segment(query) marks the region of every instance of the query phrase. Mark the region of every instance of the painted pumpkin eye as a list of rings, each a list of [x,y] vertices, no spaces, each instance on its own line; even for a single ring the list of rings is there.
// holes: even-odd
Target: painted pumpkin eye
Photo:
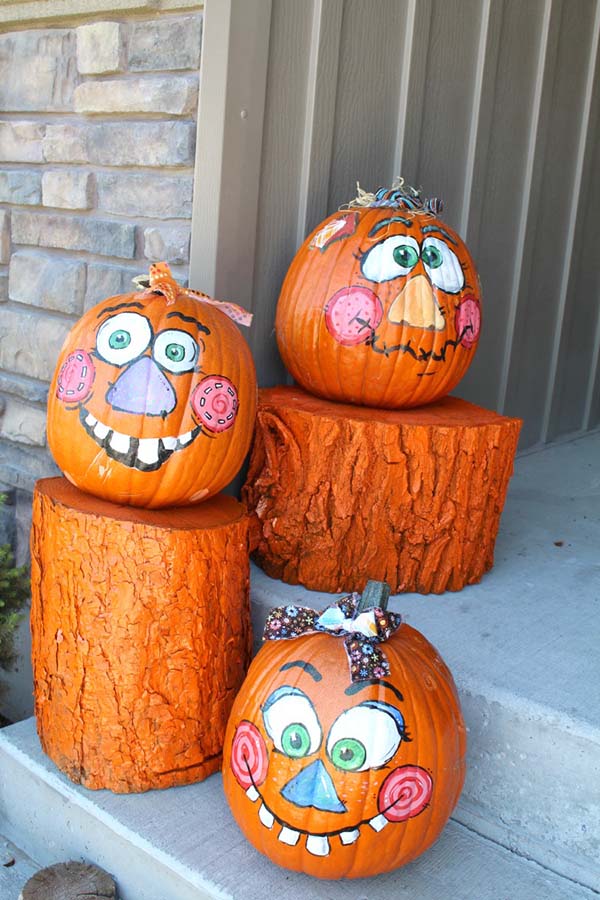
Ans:
[[[361,263],[361,271],[368,280],[376,282],[382,282],[406,275],[413,269],[419,258],[419,245],[415,239],[406,235],[395,235],[385,239],[372,247],[364,256]]]
[[[458,293],[464,286],[464,274],[457,256],[443,240],[433,237],[429,237],[424,240],[421,253],[422,259],[429,278],[436,287],[447,293]]]
[[[404,731],[404,721],[400,712],[390,705],[376,701],[368,701],[342,713],[332,725],[327,741],[327,754],[336,768],[346,771],[358,772],[381,767],[393,757],[399,747]]]
[[[147,349],[152,337],[151,326],[145,317],[136,313],[121,313],[110,317],[102,323],[97,333],[96,346],[97,352],[102,359],[114,365],[121,366],[140,356]]]
[[[193,370],[199,355],[199,346],[192,336],[186,332],[175,329],[160,332],[156,338],[153,350],[153,357],[158,364],[169,371],[177,374]]]
[[[264,725],[276,749],[292,758],[300,758],[314,753],[321,744],[322,734],[320,725],[311,701],[301,690],[290,686],[283,686],[274,691],[265,702],[262,708]]]

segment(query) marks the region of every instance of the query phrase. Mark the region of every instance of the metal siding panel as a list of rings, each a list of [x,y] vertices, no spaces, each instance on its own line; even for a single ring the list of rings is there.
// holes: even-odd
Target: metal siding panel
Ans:
[[[329,213],[355,197],[357,179],[364,189],[371,190],[390,182],[396,174],[394,167],[397,125],[399,80],[402,63],[403,38],[408,12],[408,0],[346,0],[342,27],[334,133],[333,157],[327,207]]]
[[[556,42],[556,55],[549,56],[544,85],[544,105],[543,142],[536,155],[536,184],[532,191],[532,203],[528,225],[528,264],[521,287],[514,331],[505,412],[524,418],[521,447],[537,443],[542,436],[543,421],[556,320],[560,304],[560,288],[569,234],[572,188],[575,175],[578,145],[578,124],[581,118],[594,16],[594,3],[590,0],[579,0],[578,5],[554,3],[551,43]]]
[[[456,392],[470,401],[493,407],[497,407],[510,319],[510,300],[514,279],[519,276],[515,269],[519,255],[519,225],[522,213],[522,203],[526,202],[528,157],[535,103],[537,69],[544,22],[544,0],[524,4],[519,0],[509,0],[503,7],[502,19],[494,25],[500,30],[497,65],[492,75],[495,87],[491,100],[490,131],[486,160],[478,159],[479,170],[475,184],[480,200],[478,212],[479,230],[477,236],[471,232],[473,247],[469,241],[482,282],[483,324],[478,350],[473,363]],[[496,15],[499,4],[494,4]]]

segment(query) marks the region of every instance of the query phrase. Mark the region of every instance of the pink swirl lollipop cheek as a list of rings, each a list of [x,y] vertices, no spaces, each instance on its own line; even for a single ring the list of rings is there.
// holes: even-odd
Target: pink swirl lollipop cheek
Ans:
[[[232,744],[230,765],[235,778],[243,789],[247,790],[263,783],[267,775],[268,761],[268,755],[265,741],[256,726],[247,721],[242,721],[236,730]]]
[[[86,398],[90,391],[95,375],[95,367],[89,354],[84,350],[78,349],[69,355],[61,368],[58,376],[56,394],[57,398],[66,403],[74,403],[79,402]]]
[[[481,313],[479,303],[470,297],[463,300],[457,308],[455,316],[455,325],[456,331],[459,336],[462,334],[461,345],[468,349],[476,343],[479,336],[481,324]]]
[[[369,289],[361,286],[351,286],[337,291],[329,300],[325,308],[325,318],[327,329],[337,342],[345,346],[355,346],[367,341],[373,331],[379,324],[383,316],[383,308],[381,302],[375,293]]]
[[[237,390],[230,380],[222,376],[210,375],[201,380],[193,392],[191,399],[191,403],[194,413],[202,425],[210,432],[219,433],[229,429],[234,423],[239,404]]]
[[[433,786],[432,778],[426,770],[420,767],[407,765],[396,769],[390,773],[381,786],[378,797],[378,808],[388,821],[395,822],[400,822],[416,816],[423,811],[429,802],[431,797]]]

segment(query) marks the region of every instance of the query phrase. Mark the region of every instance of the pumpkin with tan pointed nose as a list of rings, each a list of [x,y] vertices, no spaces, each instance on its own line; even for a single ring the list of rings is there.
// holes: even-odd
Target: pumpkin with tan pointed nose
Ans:
[[[112,502],[150,508],[192,505],[217,493],[236,476],[249,447],[254,421],[257,396],[255,372],[250,349],[231,319],[248,324],[248,314],[231,304],[222,303],[177,285],[165,264],[152,265],[147,289],[109,298],[85,313],[71,331],[60,354],[49,396],[48,415],[48,442],[56,463],[73,484],[85,491]]]
[[[401,186],[372,195],[361,192],[357,206],[330,216],[310,235],[295,256],[282,287],[276,314],[276,335],[283,362],[296,381],[312,394],[339,401],[385,408],[404,408],[425,405],[449,393],[460,381],[472,361],[480,332],[481,318],[479,280],[470,255],[460,236],[439,219],[440,201],[422,199],[416,191]]]
[[[270,611],[265,628],[265,643],[253,662],[232,709],[224,744],[223,779],[225,794],[238,825],[255,848],[281,866],[322,878],[361,877],[379,874],[405,864],[423,852],[437,839],[459,798],[465,774],[465,730],[453,678],[433,646],[422,635],[381,606],[360,611],[358,595],[350,595],[321,613],[292,605]]]

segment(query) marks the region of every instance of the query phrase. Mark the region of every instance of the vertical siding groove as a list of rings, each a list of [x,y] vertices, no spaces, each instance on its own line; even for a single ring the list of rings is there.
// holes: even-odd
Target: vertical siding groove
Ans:
[[[413,60],[413,53],[415,42],[415,31],[417,16],[417,0],[408,0],[407,10],[406,25],[404,36],[402,56],[402,63],[399,75],[400,80],[399,91],[397,129],[393,163],[393,178],[402,176],[404,159],[404,148],[409,98]]]
[[[517,241],[518,253],[515,261],[507,320],[507,328],[497,403],[497,411],[504,412],[508,388],[516,318],[523,271],[525,243],[525,238],[529,216],[539,128],[540,124],[544,79],[548,51],[553,4],[553,0],[545,0],[544,11],[536,74],[536,80],[527,153],[527,161],[525,171]]]
[[[330,172],[334,126],[334,117],[339,59],[339,49],[343,12],[343,0],[314,0],[310,52],[307,77],[305,121],[296,236],[296,247],[300,246],[307,234],[326,213],[327,188]]]
[[[466,160],[462,204],[459,231],[462,236],[466,237],[469,221],[469,213],[470,209],[478,139],[484,77],[484,72],[486,64],[488,40],[491,12],[491,0],[483,0],[481,14],[480,29],[473,92],[473,99]]]

